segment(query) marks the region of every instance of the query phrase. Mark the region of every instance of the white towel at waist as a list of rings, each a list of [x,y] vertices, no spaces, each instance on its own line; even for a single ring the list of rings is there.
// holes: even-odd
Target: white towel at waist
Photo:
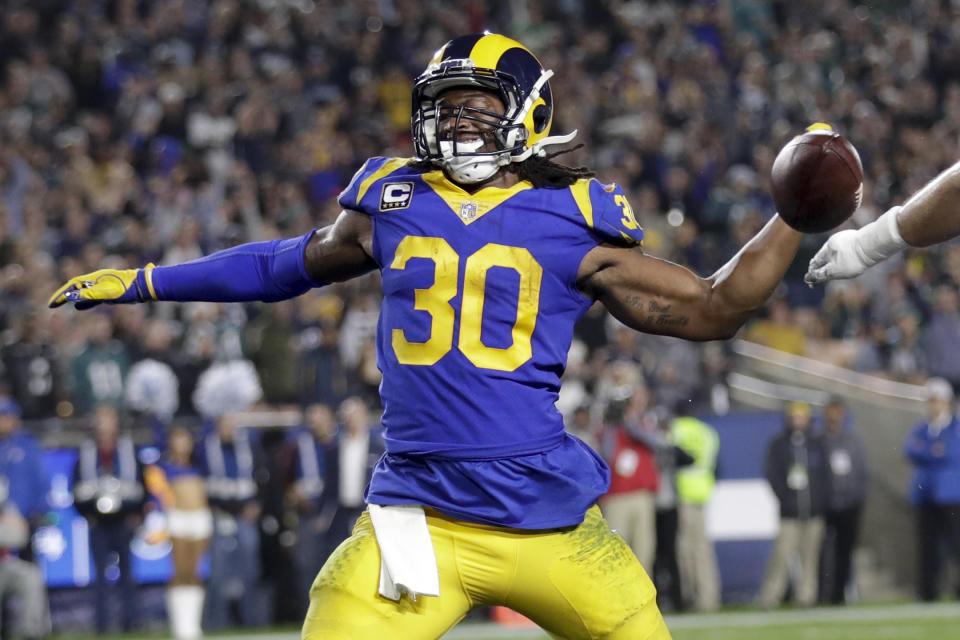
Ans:
[[[404,592],[415,602],[418,595],[439,596],[439,577],[435,553],[423,509],[420,505],[397,505],[383,506],[370,504],[368,509],[380,550],[381,560],[379,594],[391,600],[399,600]]]

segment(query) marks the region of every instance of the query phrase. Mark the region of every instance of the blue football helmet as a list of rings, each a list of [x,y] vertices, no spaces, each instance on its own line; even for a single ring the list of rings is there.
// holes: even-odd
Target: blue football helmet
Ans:
[[[544,69],[534,55],[520,43],[504,36],[486,32],[454,38],[437,51],[425,70],[416,80],[413,88],[412,135],[418,159],[428,160],[448,171],[460,183],[476,183],[489,179],[502,167],[514,162],[521,162],[534,155],[545,155],[544,147],[569,142],[576,135],[576,131],[564,136],[549,136],[553,113],[552,95],[548,81],[554,72]],[[476,87],[496,92],[506,107],[504,115],[461,105],[442,116],[472,120],[491,128],[499,149],[491,152],[478,152],[484,140],[457,143],[456,139],[444,140],[438,134],[439,111],[436,98],[448,88]]]

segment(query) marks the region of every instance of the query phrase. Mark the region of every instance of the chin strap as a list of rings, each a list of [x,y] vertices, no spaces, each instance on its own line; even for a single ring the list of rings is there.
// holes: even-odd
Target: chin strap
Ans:
[[[534,155],[542,157],[546,156],[545,147],[560,144],[566,144],[573,140],[578,133],[578,129],[566,134],[546,137],[526,149],[521,153],[510,158],[513,163],[522,162],[530,157]]]

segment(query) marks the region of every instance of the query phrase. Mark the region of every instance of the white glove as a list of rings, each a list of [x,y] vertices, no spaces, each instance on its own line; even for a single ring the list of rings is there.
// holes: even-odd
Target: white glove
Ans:
[[[897,206],[887,211],[875,221],[857,230],[843,230],[832,235],[810,261],[804,280],[808,285],[813,286],[830,280],[852,278],[861,274],[868,268],[890,257],[908,246],[900,235],[897,219],[897,215],[901,207]]]

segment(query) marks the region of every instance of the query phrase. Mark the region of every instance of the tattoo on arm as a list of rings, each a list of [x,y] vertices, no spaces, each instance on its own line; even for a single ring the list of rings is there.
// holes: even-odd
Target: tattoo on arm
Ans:
[[[672,326],[679,327],[686,326],[690,320],[689,316],[673,314],[671,312],[672,305],[668,304],[664,305],[652,300],[647,301],[641,296],[629,295],[624,298],[624,304],[635,311],[640,325],[651,328]]]

